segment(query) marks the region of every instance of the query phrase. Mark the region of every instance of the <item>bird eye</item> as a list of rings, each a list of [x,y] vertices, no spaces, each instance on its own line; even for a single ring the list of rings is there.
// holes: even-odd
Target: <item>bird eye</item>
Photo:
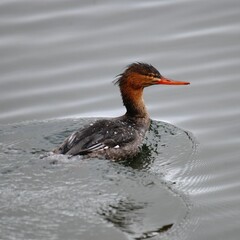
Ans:
[[[150,73],[149,76],[155,78],[156,77],[154,73]]]

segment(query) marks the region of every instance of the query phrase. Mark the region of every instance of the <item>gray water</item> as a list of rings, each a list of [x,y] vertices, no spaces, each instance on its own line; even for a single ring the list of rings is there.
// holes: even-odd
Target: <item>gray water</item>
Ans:
[[[0,185],[0,239],[7,239],[197,239],[209,239],[214,240],[239,239],[240,230],[240,168],[239,161],[240,151],[239,96],[240,54],[240,28],[239,1],[212,0],[208,1],[25,1],[6,1],[0,0],[0,162],[1,166]],[[90,121],[89,117],[110,117],[124,114],[118,88],[111,83],[115,76],[123,71],[125,65],[135,61],[141,61],[153,64],[164,75],[174,79],[192,82],[189,86],[157,86],[146,89],[144,96],[151,118],[155,119],[146,139],[144,151],[137,161],[121,164],[93,159],[87,161],[76,158],[68,159],[64,157],[46,156],[47,152],[62,141],[70,132]]]

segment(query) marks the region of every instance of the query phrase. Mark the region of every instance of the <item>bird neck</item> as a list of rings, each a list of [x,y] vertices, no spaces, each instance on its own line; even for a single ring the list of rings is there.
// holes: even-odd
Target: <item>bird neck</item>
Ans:
[[[145,106],[143,98],[143,88],[134,89],[130,87],[126,87],[126,85],[124,88],[120,88],[121,93],[122,97],[123,103],[127,110],[126,115],[130,117],[141,118],[148,118],[148,113]]]

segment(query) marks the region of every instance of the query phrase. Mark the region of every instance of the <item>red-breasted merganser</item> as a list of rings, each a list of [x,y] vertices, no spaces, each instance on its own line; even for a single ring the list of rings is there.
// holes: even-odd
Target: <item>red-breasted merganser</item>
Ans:
[[[123,73],[119,75],[115,83],[120,87],[123,103],[126,108],[126,113],[122,116],[110,119],[99,120],[78,130],[72,134],[57,148],[53,150],[54,153],[72,155],[85,155],[89,157],[106,158],[106,159],[119,160],[130,158],[135,156],[141,149],[142,142],[146,132],[150,125],[150,119],[143,100],[143,89],[148,86],[161,84],[174,85],[186,85],[190,83],[171,80],[164,77],[151,65],[144,63],[134,63],[129,65]]]

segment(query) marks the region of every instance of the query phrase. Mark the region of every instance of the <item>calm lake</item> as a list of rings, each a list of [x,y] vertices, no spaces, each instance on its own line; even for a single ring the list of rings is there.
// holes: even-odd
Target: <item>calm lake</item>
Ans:
[[[54,1],[0,0],[0,207],[0,239],[23,240],[29,239],[134,240],[150,239],[191,240],[238,240],[240,235],[240,55],[240,2],[236,0],[199,0],[107,1],[98,0],[78,1]],[[75,130],[98,118],[119,116],[125,113],[118,87],[111,82],[131,63],[138,61],[151,64],[167,77],[192,83],[187,86],[155,86],[145,89],[144,97],[152,122],[144,143],[142,152],[134,161],[118,163],[106,160],[92,159],[84,160],[79,157],[56,156],[48,153]]]

